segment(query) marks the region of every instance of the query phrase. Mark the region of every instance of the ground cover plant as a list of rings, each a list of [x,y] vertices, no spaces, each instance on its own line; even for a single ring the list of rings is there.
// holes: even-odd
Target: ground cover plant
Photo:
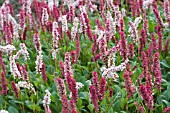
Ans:
[[[170,45],[170,0],[159,1],[151,0],[60,0],[24,0],[14,1],[5,0],[0,2],[0,87],[0,113],[91,113],[170,113]]]

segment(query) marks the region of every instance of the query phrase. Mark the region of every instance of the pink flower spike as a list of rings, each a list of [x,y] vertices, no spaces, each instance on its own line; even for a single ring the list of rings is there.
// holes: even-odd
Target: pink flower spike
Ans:
[[[170,27],[170,12],[169,14],[170,10],[170,4],[169,0],[165,0],[164,3],[164,13],[166,21],[169,25]]]
[[[134,56],[134,47],[133,43],[132,43],[128,45],[128,57],[131,58]]]
[[[66,94],[66,90],[63,80],[60,78],[58,78],[56,79],[58,92],[60,95],[61,96],[65,94]]]
[[[158,46],[156,42],[156,37],[155,39],[154,34],[151,35],[152,39],[152,44],[153,52],[156,52],[158,50]]]
[[[16,97],[19,98],[19,95],[18,90],[14,81],[12,81],[11,84],[12,84],[12,88],[14,91]]]
[[[120,34],[120,43],[119,41],[120,45],[120,55],[121,55],[123,60],[126,60],[128,54],[127,53],[127,49],[126,44],[127,46],[127,41],[125,35],[125,33],[121,31]]]
[[[98,86],[98,74],[95,70],[92,74],[93,78],[92,79],[92,83],[94,87],[95,85],[97,90]]]
[[[3,31],[4,29],[4,33],[6,44],[7,45],[12,43],[12,34],[10,28],[8,26],[4,26]]]
[[[158,48],[161,52],[162,50],[162,38],[161,27],[159,25],[155,27],[158,37]]]
[[[164,46],[164,52],[167,53],[168,53],[168,46],[170,43],[170,38],[168,38]]]
[[[47,112],[45,113],[52,113],[50,107],[48,105],[47,110]]]
[[[71,78],[71,87],[72,97],[73,102],[74,100],[75,105],[78,100],[78,91],[76,87],[76,80],[73,78]]]
[[[125,87],[128,94],[128,99],[130,99],[134,93],[135,91],[135,89],[133,85],[132,86],[132,81],[131,76],[134,74],[129,70],[130,71],[126,70],[125,70],[123,74],[124,79],[125,83]]]
[[[54,19],[54,20],[58,22],[58,20],[60,16],[60,12],[56,5],[54,3],[53,10],[51,12],[52,16]]]
[[[94,41],[92,45],[91,50],[92,54],[95,56],[98,48],[97,43],[96,35],[94,35]]]
[[[36,50],[39,51],[41,50],[41,46],[40,39],[38,33],[35,33],[33,37],[34,45]]]
[[[100,30],[104,30],[103,26],[101,24],[99,19],[96,19],[95,21],[97,25],[97,26]]]
[[[145,113],[144,110],[143,106],[140,105],[138,108],[139,113]]]
[[[2,51],[0,49],[0,66],[4,73],[6,73],[6,69],[2,56]]]
[[[153,5],[152,3],[153,9],[153,11],[155,15],[157,23],[159,24],[159,26],[163,27],[164,25],[163,26],[163,21],[160,15],[160,13],[158,9],[158,7],[155,0],[153,0]]]
[[[99,108],[98,101],[98,97],[97,92],[95,88],[96,87],[91,85],[90,88],[90,96],[93,104],[96,112],[98,112]]]
[[[107,50],[107,44],[105,40],[103,39],[101,39],[99,43],[99,45],[100,53],[102,57],[106,55],[105,54]]]
[[[147,35],[145,29],[143,28],[140,33],[141,35],[141,37],[143,41],[144,46],[144,48],[147,42]]]
[[[68,101],[67,96],[66,94],[65,94],[61,96],[62,102],[62,113],[69,113]]]
[[[70,53],[72,58],[71,64],[72,62],[72,64],[76,62],[77,61],[77,57],[76,50],[72,50]]]
[[[6,94],[7,96],[8,90],[6,79],[6,76],[4,72],[2,70],[1,76],[2,88],[2,92],[5,96]]]
[[[64,65],[62,61],[60,59],[59,63],[60,65],[60,69],[62,73],[63,79],[65,77],[64,72]]]
[[[74,75],[73,74],[73,72],[71,64],[70,54],[71,53],[67,52],[66,51],[65,56],[64,69],[65,76],[68,74],[70,76]]]
[[[23,64],[21,67],[22,71],[23,76],[22,74],[24,81],[28,82],[29,80],[29,76],[27,71],[26,70],[26,65]]]
[[[87,14],[85,13],[83,13],[83,16],[85,20],[86,26],[86,32],[90,40],[92,41],[93,39],[92,31],[90,25],[90,19],[89,19]]]
[[[80,42],[79,35],[77,34],[76,47],[76,53],[77,57],[76,61],[77,61],[80,55],[80,50],[81,46],[80,48]]]
[[[147,36],[149,34],[148,27],[148,21],[146,17],[146,12],[144,12],[143,17],[144,18],[143,23],[143,27]]]
[[[72,113],[77,113],[76,108],[73,108],[72,111]]]
[[[170,111],[170,107],[166,107],[163,112],[164,113],[169,113]]]
[[[69,8],[69,18],[71,22],[73,22],[75,14],[75,11],[74,6],[70,5]]]
[[[26,40],[26,37],[27,27],[25,27],[22,35],[23,40]]]
[[[43,27],[44,26],[47,25],[47,24],[49,17],[48,13],[47,8],[43,8],[42,13],[41,23]]]
[[[42,64],[42,78],[44,83],[46,83],[48,79],[46,73],[46,69],[44,61]]]
[[[149,94],[145,85],[141,84],[139,88],[139,90],[141,94],[142,98],[146,105],[149,109],[153,110],[153,104],[154,106],[153,99],[152,100],[151,95]]]
[[[160,65],[160,59],[159,61],[160,56],[159,52],[156,52],[154,55],[153,61],[153,65],[154,69],[153,67],[154,78],[154,82],[156,86],[157,89],[160,90],[161,90],[162,82],[162,75]]]
[[[122,19],[120,19],[120,23],[119,33],[122,34],[120,32],[124,32],[124,20]]]
[[[58,93],[60,94],[62,105],[62,113],[69,113],[69,108],[68,101],[66,93],[66,89],[63,81],[61,78],[57,78],[56,82],[57,80],[57,85]]]
[[[148,57],[147,57],[145,52],[142,52],[141,54],[142,58],[142,62],[143,72],[144,76],[146,77],[148,73],[148,61],[149,63]]]
[[[106,90],[106,85],[107,83],[105,77],[101,77],[100,81],[99,90],[99,99],[100,101],[104,99],[105,94]]]
[[[23,10],[20,10],[20,27],[23,28],[27,25],[25,25],[26,23],[25,19],[26,17],[26,16]]]

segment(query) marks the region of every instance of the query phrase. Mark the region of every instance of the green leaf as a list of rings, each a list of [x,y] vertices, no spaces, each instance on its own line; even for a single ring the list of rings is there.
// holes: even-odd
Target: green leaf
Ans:
[[[109,113],[113,113],[114,112],[112,107],[111,107],[108,112]]]
[[[27,106],[31,105],[32,103],[28,100],[26,100],[25,103]]]
[[[39,105],[35,105],[35,110],[37,111],[41,111],[41,107]]]
[[[167,89],[168,101],[170,98],[170,83],[168,83]]]
[[[17,109],[12,106],[9,106],[8,108],[8,112],[11,113],[19,113]]]
[[[170,57],[166,57],[167,63],[170,64]]]
[[[89,97],[89,93],[85,92],[80,92],[80,94],[79,95],[81,99],[84,99],[89,100],[90,96]]]
[[[34,84],[37,88],[39,84],[39,82],[38,81],[34,81]]]
[[[4,106],[5,104],[5,102],[2,96],[0,96],[0,105]]]
[[[158,99],[158,104],[161,105],[162,103],[162,95],[159,95],[157,101]]]
[[[126,102],[126,98],[120,98],[120,102],[121,104],[120,105],[121,109],[124,109]]]
[[[168,72],[165,77],[166,78],[166,82],[169,81],[170,83],[170,72]],[[163,80],[164,80],[164,79],[163,78]]]
[[[115,93],[119,93],[120,91],[120,86],[116,85],[114,85],[114,91]]]
[[[121,111],[121,113],[128,113],[125,111]]]
[[[50,65],[49,65],[47,68],[47,72],[53,75],[54,73],[54,69],[55,71],[54,66]]]
[[[94,105],[92,104],[91,104],[87,106],[91,113],[93,112]]]
[[[89,87],[91,83],[91,82],[89,79],[87,82],[86,80],[86,83]]]
[[[44,91],[46,90],[44,89],[46,89],[44,85],[41,85],[41,90]]]
[[[44,55],[43,58],[44,63],[47,65],[51,64],[50,63],[50,61],[49,56]]]
[[[122,90],[121,88],[121,93],[123,98],[126,97],[127,92],[126,91],[124,87]]]
[[[14,101],[14,102],[19,104],[23,104],[23,102],[19,101]]]
[[[161,65],[163,65],[165,67],[170,68],[170,65],[166,63],[168,62],[164,61],[159,63],[161,63]]]
[[[165,106],[170,106],[170,102],[169,102],[165,100],[161,100],[167,105]]]
[[[50,97],[52,102],[57,102],[58,98],[57,99],[58,94],[55,90],[54,92],[52,92]]]
[[[14,108],[19,109],[20,105],[19,107],[18,104],[17,104],[12,100],[7,101],[10,103],[8,104],[14,107]]]
[[[33,105],[29,105],[28,107],[33,110],[40,111],[41,111],[41,109],[39,105],[31,104]]]
[[[122,111],[121,110],[120,106],[121,102],[120,104],[120,99],[117,100],[117,101],[113,103],[113,108],[118,112]]]
[[[77,107],[80,108],[82,107],[82,101],[79,97],[77,104]]]
[[[148,20],[148,24],[149,24],[148,28],[149,32],[154,32],[155,30],[154,26],[157,25],[153,23],[153,20]]]

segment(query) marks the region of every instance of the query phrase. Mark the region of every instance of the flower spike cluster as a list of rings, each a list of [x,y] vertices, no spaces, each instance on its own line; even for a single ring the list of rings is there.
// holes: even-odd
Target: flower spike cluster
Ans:
[[[47,113],[58,112],[66,113],[91,112],[99,113],[104,112],[126,111],[129,112],[135,111],[141,113],[158,111],[166,113],[170,111],[167,102],[169,98],[164,98],[164,103],[159,110],[159,97],[170,88],[164,88],[165,85],[162,78],[166,73],[168,66],[162,64],[164,60],[169,61],[169,47],[170,40],[168,36],[170,24],[170,0],[124,0],[123,2],[120,0],[19,0],[20,9],[13,9],[15,0],[5,0],[0,7],[0,90],[0,94],[3,99],[9,103],[1,106],[2,109],[7,108],[10,112],[12,104],[10,105],[11,98],[15,97],[19,100],[31,99],[33,104],[39,99],[42,106],[39,106],[39,100],[34,109],[29,109],[31,112],[36,110]],[[125,97],[126,101],[118,108],[112,109],[112,105],[116,105],[123,101],[118,97]],[[30,106],[23,105],[21,107],[27,111]],[[8,113],[8,111],[0,110],[0,113]],[[131,100],[137,100],[130,105]],[[55,81],[57,93],[54,89]],[[53,108],[56,103],[58,108]],[[60,101],[60,103],[55,102],[56,99]],[[44,97],[40,96],[43,91]],[[128,109],[133,106],[135,109]],[[30,36],[34,37],[31,40]],[[17,110],[19,108],[14,106]],[[39,108],[44,107],[44,109]]]
[[[50,100],[51,93],[47,90],[45,90],[46,94],[45,93],[44,100],[42,102],[46,111],[46,113],[50,113],[48,112],[51,111],[49,107],[49,106],[51,102],[51,98]]]
[[[105,97],[106,85],[107,84],[106,79],[105,77],[101,77],[99,82],[98,80],[98,74],[95,70],[92,74],[93,78],[92,79],[92,84],[90,86],[90,96],[96,112],[98,112],[99,108],[98,109],[99,106],[98,101],[102,101],[104,98]]]
[[[154,81],[155,85],[158,90],[161,90],[162,82],[162,75],[160,65],[160,59],[159,61],[160,56],[159,52],[156,52],[154,55],[153,61],[153,65],[154,69],[153,68],[154,77]]]
[[[62,103],[62,112],[65,113],[69,113],[68,98],[67,100],[66,90],[63,80],[59,78],[57,78],[56,82],[57,80],[57,86],[58,92],[60,95],[60,96]]]
[[[132,81],[131,76],[134,74],[129,70],[125,70],[123,74],[124,79],[125,83],[125,87],[128,94],[128,99],[130,99],[134,93],[135,91],[135,89],[133,85],[132,86]]]

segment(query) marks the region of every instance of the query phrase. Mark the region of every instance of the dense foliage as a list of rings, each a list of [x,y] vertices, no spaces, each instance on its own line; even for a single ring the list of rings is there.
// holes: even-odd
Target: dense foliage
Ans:
[[[55,0],[20,0],[16,4],[13,0],[12,4],[7,0],[5,0],[0,7],[0,76],[1,86],[0,99],[0,113],[44,113],[98,113],[112,113],[116,112],[121,113],[166,113],[170,112],[170,45],[170,4],[169,0],[165,0],[164,2],[152,0],[90,0],[65,0],[61,1]],[[17,9],[20,11],[18,15]]]

